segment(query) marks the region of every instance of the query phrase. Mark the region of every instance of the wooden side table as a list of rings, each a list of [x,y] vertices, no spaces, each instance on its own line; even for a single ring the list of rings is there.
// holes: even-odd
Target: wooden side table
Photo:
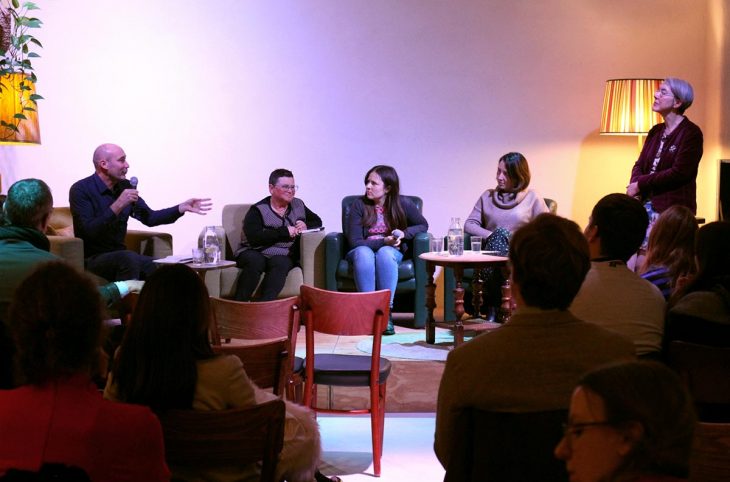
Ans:
[[[433,312],[436,305],[435,296],[435,283],[433,277],[436,265],[453,269],[456,283],[454,290],[454,313],[457,319],[452,323],[448,322],[438,323],[439,326],[454,329],[454,343],[456,347],[463,343],[464,335],[464,325],[462,319],[464,312],[464,291],[462,283],[464,269],[475,269],[475,275],[473,285],[473,303],[477,314],[481,305],[482,281],[477,273],[482,269],[488,267],[501,267],[507,265],[508,257],[496,256],[479,252],[466,251],[461,256],[449,255],[446,251],[438,253],[434,252],[424,253],[419,256],[426,262],[426,270],[428,278],[426,289],[426,304],[427,310],[426,333],[426,342],[430,344],[435,343],[435,328],[437,324],[434,319]],[[492,329],[502,325],[485,321],[473,325],[477,330]],[[509,293],[503,291],[503,305],[510,303]]]

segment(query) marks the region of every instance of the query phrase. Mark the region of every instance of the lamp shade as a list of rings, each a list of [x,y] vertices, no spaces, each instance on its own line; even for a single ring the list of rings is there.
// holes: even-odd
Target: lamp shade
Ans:
[[[40,135],[38,115],[35,104],[30,97],[35,94],[35,86],[24,73],[11,73],[0,78],[1,87],[0,96],[0,120],[8,124],[17,125],[17,131],[4,125],[0,126],[0,143],[13,143],[40,144]],[[25,115],[26,119],[18,118],[17,114]],[[24,110],[24,107],[30,107],[35,110]]]
[[[612,135],[642,135],[647,133],[653,125],[663,121],[659,114],[652,111],[652,106],[654,99],[654,93],[658,90],[663,79],[613,79],[606,82],[600,130],[599,134]]]

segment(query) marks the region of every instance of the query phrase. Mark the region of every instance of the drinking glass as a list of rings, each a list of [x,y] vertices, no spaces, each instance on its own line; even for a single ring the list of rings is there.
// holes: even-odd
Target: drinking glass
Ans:
[[[205,256],[204,251],[202,248],[193,248],[192,251],[192,262],[195,264],[203,264],[205,260]]]
[[[432,237],[431,240],[431,252],[441,253],[444,249],[444,241],[443,237]]]
[[[482,237],[478,236],[472,236],[471,239],[471,250],[474,252],[479,252],[481,251],[482,243]]]

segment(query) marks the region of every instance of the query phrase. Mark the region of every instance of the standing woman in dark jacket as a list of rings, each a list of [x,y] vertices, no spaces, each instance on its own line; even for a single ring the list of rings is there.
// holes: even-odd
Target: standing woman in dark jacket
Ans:
[[[672,205],[684,205],[696,215],[696,179],[698,168],[703,152],[703,135],[699,127],[688,119],[684,114],[694,100],[693,88],[688,82],[675,78],[666,78],[655,93],[652,110],[662,116],[664,122],[656,125],[650,130],[642,150],[632,170],[630,182],[626,194],[639,199],[643,202],[648,212],[650,221],[646,238],[640,252],[645,251],[649,233],[654,223],[660,214]]]
[[[352,204],[348,217],[348,241],[351,248],[347,255],[348,262],[352,263],[355,283],[358,291],[365,292],[383,289],[391,289],[390,303],[392,308],[394,295],[398,280],[398,267],[403,258],[410,255],[410,243],[416,234],[428,231],[428,224],[415,205],[407,198],[399,195],[399,177],[392,166],[378,165],[368,171],[364,179],[366,190],[365,195]],[[389,335],[395,334],[391,316],[384,334]]]

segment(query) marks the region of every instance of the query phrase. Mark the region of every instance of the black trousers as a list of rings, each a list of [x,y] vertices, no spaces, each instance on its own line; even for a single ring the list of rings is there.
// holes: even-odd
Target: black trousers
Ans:
[[[280,255],[267,257],[255,250],[249,249],[239,254],[236,260],[238,266],[242,271],[239,277],[235,297],[236,301],[250,301],[258,285],[261,274],[265,276],[261,283],[260,294],[257,301],[268,301],[275,300],[283,288],[289,271],[296,265],[289,256]]]

